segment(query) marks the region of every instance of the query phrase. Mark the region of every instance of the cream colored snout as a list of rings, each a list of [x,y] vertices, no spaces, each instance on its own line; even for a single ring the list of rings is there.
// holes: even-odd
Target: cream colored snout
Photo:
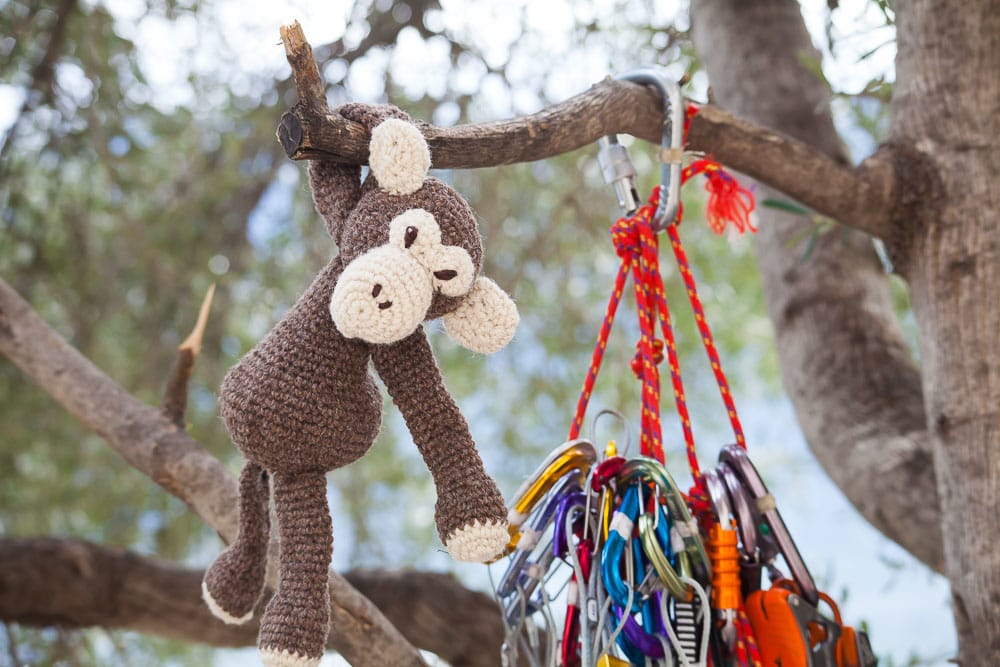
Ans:
[[[452,296],[463,296],[471,290],[474,278],[474,268],[470,255],[462,247],[441,245],[440,227],[431,214],[421,209],[413,209],[397,216],[390,224],[389,243],[364,253],[348,264],[336,285],[331,298],[330,311],[335,326],[346,338],[358,338],[374,344],[389,344],[403,339],[415,330],[425,318],[436,291]]]

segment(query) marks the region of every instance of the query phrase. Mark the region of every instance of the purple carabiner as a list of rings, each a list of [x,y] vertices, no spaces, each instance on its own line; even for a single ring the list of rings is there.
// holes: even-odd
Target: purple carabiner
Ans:
[[[664,653],[663,644],[657,636],[648,632],[629,614],[625,620],[622,632],[630,643],[644,655],[650,658],[664,658]],[[622,612],[616,607],[612,607],[612,613],[616,621],[620,623]]]
[[[571,547],[565,528],[565,524],[573,508],[579,508],[586,511],[586,495],[580,491],[574,491],[559,499],[553,522],[553,537],[552,550],[555,557],[562,559],[567,556]]]

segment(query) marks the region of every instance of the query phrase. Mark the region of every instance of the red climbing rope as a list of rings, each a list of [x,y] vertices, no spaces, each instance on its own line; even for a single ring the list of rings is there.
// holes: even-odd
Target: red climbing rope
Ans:
[[[691,305],[697,327],[714,375],[733,430],[736,443],[745,449],[746,445],[744,434],[729,387],[729,383],[724,373],[712,333],[704,314],[704,309],[697,291],[697,287],[675,223],[669,225],[666,230],[671,242],[673,253]]]
[[[640,452],[663,461],[662,436],[659,408],[660,389],[658,364],[662,361],[665,348],[677,411],[680,419],[691,473],[700,490],[700,467],[698,463],[672,326],[658,261],[658,240],[650,225],[657,206],[659,190],[655,189],[648,204],[642,207],[632,216],[619,219],[611,229],[612,239],[622,263],[617,274],[569,434],[570,440],[579,437],[586,411],[602,362],[615,316],[630,273],[633,279],[641,335],[631,367],[642,383],[642,403]],[[719,356],[675,222],[667,226],[668,237],[695,316],[695,321],[717,382],[737,443],[745,448],[745,437]],[[661,329],[662,340],[655,338],[657,323]]]
[[[579,436],[588,404],[603,358],[611,328],[629,276],[632,275],[640,328],[640,338],[632,365],[633,371],[642,382],[642,399],[640,452],[663,462],[662,436],[659,414],[659,395],[660,389],[658,364],[662,359],[664,341],[671,368],[671,378],[675,388],[675,396],[680,396],[679,413],[684,416],[685,440],[693,444],[680,375],[675,346],[669,319],[669,312],[664,306],[663,285],[658,263],[658,241],[651,224],[658,197],[658,189],[649,203],[642,207],[632,216],[619,219],[611,229],[612,239],[622,263],[618,272],[571,427],[569,438],[574,439]],[[655,338],[656,324],[661,325],[665,340],[660,341]]]
[[[610,230],[615,249],[622,261],[611,293],[569,434],[570,439],[578,438],[604,355],[614,319],[630,273],[632,277],[638,313],[640,337],[632,363],[632,370],[642,383],[642,402],[640,451],[644,455],[663,461],[662,429],[660,422],[660,378],[658,365],[666,354],[677,413],[680,420],[691,474],[695,481],[694,495],[701,495],[701,470],[698,462],[673,330],[659,267],[659,243],[651,224],[659,198],[658,187],[647,204],[630,216],[619,219]],[[706,176],[709,201],[706,211],[710,227],[720,234],[727,224],[733,224],[739,232],[756,231],[749,217],[754,205],[753,196],[711,158],[701,158],[688,165],[681,173],[682,184],[700,173]],[[683,213],[683,208],[666,230],[694,315],[699,334],[718,386],[737,444],[745,448],[746,440],[719,356],[677,227]],[[658,324],[663,338],[655,338]],[[688,110],[688,123],[695,112]]]
[[[659,188],[655,188],[647,205],[639,208],[632,216],[620,218],[611,228],[612,239],[622,263],[619,269],[570,430],[569,439],[578,438],[603,358],[613,322],[629,276],[632,275],[641,334],[631,368],[642,383],[641,453],[663,461],[662,433],[659,408],[660,386],[658,365],[666,352],[674,397],[682,428],[689,465],[695,484],[692,495],[703,496],[702,484],[671,321],[659,268],[658,238],[650,225],[659,200]],[[755,206],[752,194],[744,188],[715,161],[709,158],[699,158],[682,171],[682,184],[698,174],[706,175],[709,200],[706,212],[711,228],[719,234],[728,224],[733,224],[739,232],[756,231],[748,217]],[[676,218],[666,230],[694,315],[695,319],[738,445],[746,447],[744,434],[718,353],[678,231],[683,211],[681,207]],[[698,107],[692,105],[687,110],[685,132]],[[657,323],[663,339],[656,339]]]

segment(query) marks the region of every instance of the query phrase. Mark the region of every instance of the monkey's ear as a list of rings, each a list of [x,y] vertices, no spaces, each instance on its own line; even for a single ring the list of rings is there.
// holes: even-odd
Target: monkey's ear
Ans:
[[[480,276],[456,310],[444,316],[443,321],[444,327],[449,336],[461,345],[472,351],[483,354],[489,354],[499,351],[512,339],[519,321],[519,316],[516,306],[510,297],[494,282],[488,278]]]
[[[369,147],[369,166],[381,189],[393,195],[404,195],[413,193],[421,187],[430,167],[430,153],[426,142],[420,131],[412,124],[396,118],[389,118],[378,125],[372,131]]]

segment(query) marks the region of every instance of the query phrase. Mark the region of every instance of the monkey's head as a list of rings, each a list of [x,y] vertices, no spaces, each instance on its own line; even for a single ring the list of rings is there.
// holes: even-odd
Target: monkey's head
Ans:
[[[513,301],[492,281],[480,274],[483,254],[481,238],[472,209],[454,189],[427,174],[430,167],[430,153],[422,133],[409,121],[393,117],[381,121],[371,132],[368,179],[362,185],[360,198],[347,218],[338,239],[344,269],[334,289],[329,307],[335,325],[345,337],[361,339],[374,344],[390,344],[409,336],[423,321],[443,316],[446,333],[466,348],[482,353],[493,353],[508,344],[520,319]]]

